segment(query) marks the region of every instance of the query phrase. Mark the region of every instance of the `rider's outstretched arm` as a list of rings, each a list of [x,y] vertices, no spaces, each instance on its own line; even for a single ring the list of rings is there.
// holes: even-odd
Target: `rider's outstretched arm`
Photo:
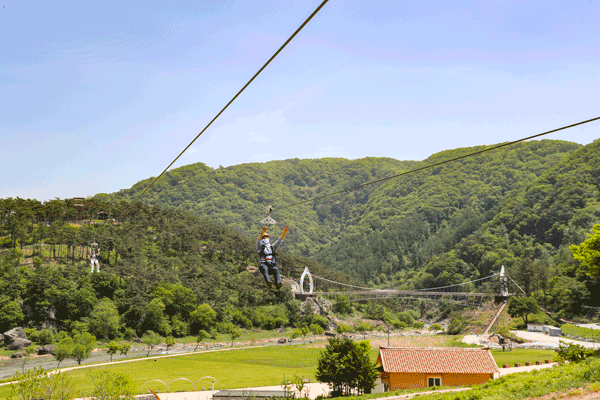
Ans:
[[[280,240],[283,240],[289,229],[289,226],[286,225],[283,230],[283,232],[280,238]]]
[[[276,249],[281,243],[281,242],[284,238],[289,228],[288,226],[285,226],[282,234],[281,237],[276,240],[272,245],[273,249]]]

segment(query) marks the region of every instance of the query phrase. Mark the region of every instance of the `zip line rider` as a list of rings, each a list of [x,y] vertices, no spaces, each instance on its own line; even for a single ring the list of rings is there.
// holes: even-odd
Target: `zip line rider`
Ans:
[[[99,261],[97,260],[97,256],[99,256],[100,252],[100,248],[95,249],[91,248],[90,249],[90,253],[91,269],[91,273],[95,272],[94,271],[94,264],[96,267],[96,272],[100,271],[99,265]]]
[[[273,286],[270,278],[270,274],[274,274],[277,288],[278,289],[282,287],[280,272],[277,266],[275,257],[276,253],[275,252],[284,238],[289,228],[288,226],[285,226],[282,235],[272,245],[269,241],[269,235],[267,232],[268,227],[263,227],[260,237],[256,242],[256,248],[260,258],[259,269],[267,284],[268,288],[272,288]]]

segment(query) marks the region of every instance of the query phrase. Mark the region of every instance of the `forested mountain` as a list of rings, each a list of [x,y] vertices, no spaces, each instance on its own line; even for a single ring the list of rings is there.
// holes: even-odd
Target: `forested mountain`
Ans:
[[[146,203],[163,207],[176,207],[213,220],[253,237],[260,231],[259,221],[265,217],[266,205],[272,205],[275,209],[274,218],[282,224],[289,224],[288,243],[298,254],[307,255],[313,254],[326,243],[342,234],[348,226],[355,225],[364,212],[365,205],[377,184],[315,203],[309,203],[279,211],[277,209],[313,197],[354,186],[410,169],[418,163],[411,161],[404,162],[385,158],[367,158],[359,160],[336,159],[304,160],[297,159],[238,165],[226,168],[212,169],[201,163],[193,164],[170,171],[149,190],[140,200]],[[96,197],[103,200],[131,200],[150,184],[153,178],[139,182],[130,189],[108,195],[104,194]]]
[[[338,266],[340,270],[357,272],[364,280],[373,279],[375,284],[387,282],[395,273],[408,269],[420,269],[427,265],[430,273],[421,277],[416,286],[442,286],[460,282],[466,277],[475,278],[489,275],[491,271],[497,272],[503,262],[467,264],[445,259],[442,264],[452,263],[457,264],[453,270],[430,265],[433,258],[455,247],[461,240],[477,230],[500,211],[504,202],[515,197],[550,169],[560,164],[568,154],[581,146],[567,142],[543,140],[518,144],[413,174],[384,184],[373,192],[367,205],[367,209],[354,232],[343,237],[321,252],[319,259],[327,265]],[[450,150],[436,154],[422,163],[433,163],[452,158],[481,149],[481,147]],[[406,275],[400,273],[397,280],[406,281]]]
[[[563,161],[545,173],[514,196],[507,198],[494,218],[457,244],[453,250],[440,257],[462,262],[483,274],[504,263],[528,293],[538,291],[552,296],[548,306],[569,314],[580,313],[582,304],[600,306],[600,279],[586,274],[587,269],[574,261],[570,247],[586,239],[592,227],[600,222],[600,139],[572,153]]]
[[[335,159],[274,161],[263,164],[245,164],[214,170],[202,164],[194,164],[171,171],[142,197],[142,201],[163,207],[178,207],[223,223],[248,235],[255,236],[266,205],[271,204],[275,207],[274,217],[281,223],[291,225],[288,247],[299,254],[316,257],[319,261],[334,268],[357,275],[364,281],[384,282],[401,270],[423,267],[435,256],[451,249],[462,239],[475,231],[484,223],[493,218],[506,198],[513,197],[580,146],[571,142],[543,140],[523,143],[406,176],[278,211],[282,207],[314,197],[478,150],[480,147],[450,150],[438,153],[421,162],[402,162],[390,159],[372,158],[357,160]],[[132,189],[97,197],[105,200],[130,199],[146,187],[150,180],[137,183]],[[473,276],[477,272],[472,268],[462,272],[462,277]],[[449,280],[443,276],[425,284],[438,284]]]
[[[89,330],[100,336],[129,336],[151,330],[166,335],[183,336],[204,329],[209,331],[216,327],[226,331],[229,323],[244,327],[274,328],[281,325],[296,326],[302,316],[298,302],[286,288],[276,292],[266,290],[262,277],[247,266],[258,265],[254,241],[228,228],[186,212],[173,209],[164,210],[139,203],[129,207],[123,203],[99,203],[93,199],[77,201],[56,200],[44,203],[18,199],[0,199],[0,332],[18,325],[33,327],[52,326],[69,331]],[[283,277],[292,276],[297,279],[306,265],[318,275],[343,282],[352,282],[348,276],[330,271],[311,261],[283,250],[279,251],[278,260]],[[91,273],[87,254],[93,242],[100,248],[100,272]],[[100,211],[105,214],[122,215],[127,209],[127,220],[119,223],[109,220],[86,219]],[[109,327],[103,322],[111,320]]]
[[[289,247],[299,254],[312,257],[322,250],[329,253],[328,246],[349,235],[380,232],[409,215],[418,213],[431,225],[427,227],[430,234],[457,218],[469,218],[457,212],[469,207],[470,198],[477,199],[476,212],[490,210],[506,196],[514,193],[535,179],[580,145],[568,142],[543,140],[525,143],[398,179],[365,187],[313,202],[278,210],[310,198],[345,189],[478,149],[468,148],[440,152],[421,162],[404,161],[382,158],[368,158],[357,160],[335,159],[276,161],[238,165],[226,168],[212,169],[200,163],[178,168],[165,174],[140,200],[148,204],[180,208],[222,223],[249,236],[256,236],[266,206],[270,204],[275,207],[274,218],[282,224],[290,224]],[[103,200],[128,200],[133,198],[151,183],[149,179],[138,183],[129,189],[96,197]],[[421,261],[422,256],[415,256],[405,261],[411,265]]]
[[[341,282],[369,284],[381,287],[432,287],[462,282],[498,271],[503,264],[527,293],[535,293],[549,308],[569,316],[582,313],[582,305],[600,305],[598,278],[587,275],[587,270],[574,260],[569,245],[582,243],[593,225],[600,222],[600,140],[584,147],[570,142],[542,140],[520,144],[301,205],[282,209],[298,202],[471,152],[479,148],[454,149],[436,154],[421,162],[374,158],[358,160],[333,159],[275,161],[263,164],[248,164],[213,170],[200,163],[172,170],[141,199],[154,205],[127,203],[151,181],[138,182],[132,189],[88,199],[55,200],[43,203],[16,198],[0,200],[0,329],[18,324],[37,326],[50,322],[69,330],[98,330],[97,323],[107,311],[118,314],[111,335],[141,333],[151,329],[164,334],[184,335],[202,328],[233,325],[270,328],[283,324],[297,326],[302,316],[297,302],[287,292],[275,293],[265,290],[261,277],[248,271],[248,265],[256,264],[254,242],[267,204],[275,206],[274,218],[291,227],[279,259],[283,275],[297,279],[306,265],[316,274]],[[102,272],[90,274],[86,254],[92,241],[99,245]],[[212,326],[205,327],[208,312]]]

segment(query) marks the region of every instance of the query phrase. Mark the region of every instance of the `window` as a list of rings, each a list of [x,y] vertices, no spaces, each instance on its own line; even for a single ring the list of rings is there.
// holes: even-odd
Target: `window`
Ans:
[[[441,378],[437,377],[436,378],[432,377],[429,377],[428,380],[428,387],[439,386],[441,386]]]

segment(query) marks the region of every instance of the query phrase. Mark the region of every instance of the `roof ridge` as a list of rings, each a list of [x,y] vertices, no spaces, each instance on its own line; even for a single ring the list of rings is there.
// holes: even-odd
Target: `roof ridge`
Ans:
[[[400,350],[404,349],[409,350],[442,350],[465,351],[471,351],[490,350],[486,347],[476,347],[478,348],[470,347],[411,347],[407,346],[403,347],[383,347],[383,346],[379,348],[382,350]]]

